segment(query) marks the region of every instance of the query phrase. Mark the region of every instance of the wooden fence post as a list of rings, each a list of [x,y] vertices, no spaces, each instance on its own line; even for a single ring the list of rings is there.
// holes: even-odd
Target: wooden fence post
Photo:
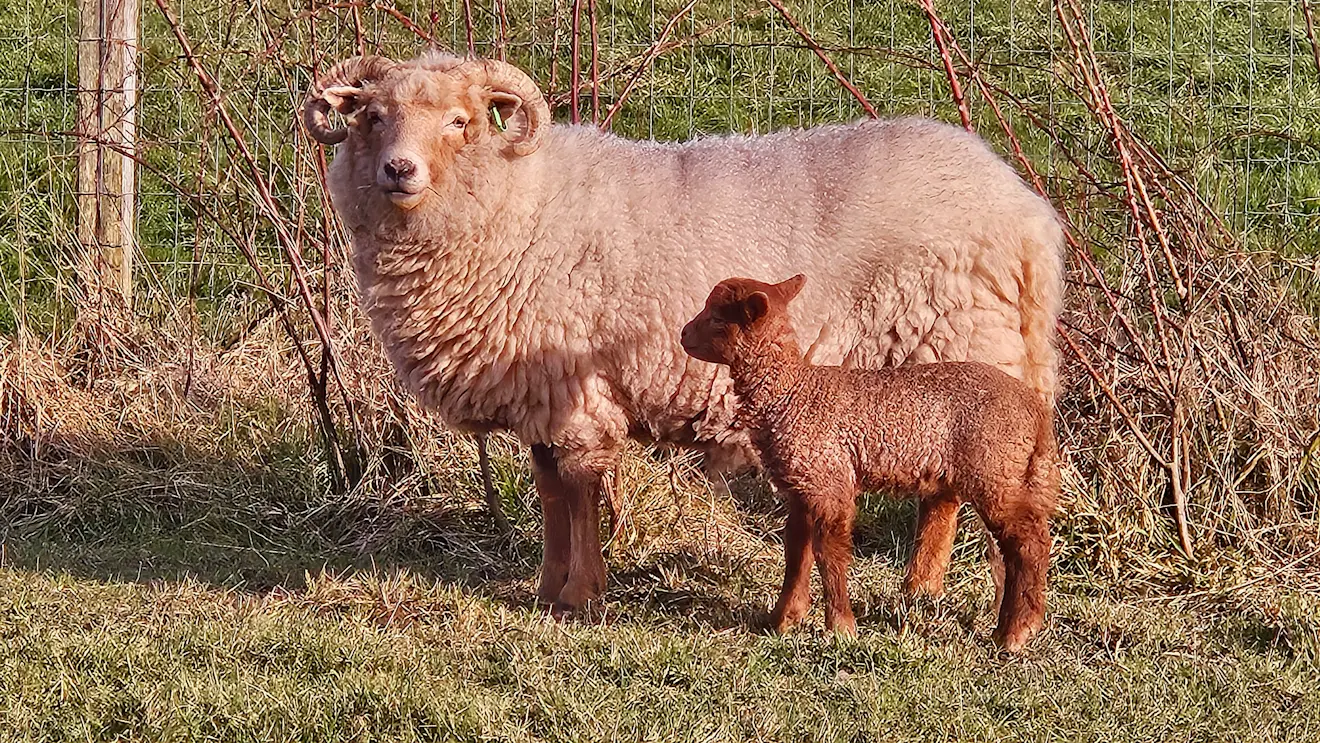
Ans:
[[[136,188],[135,176],[138,36],[139,11],[138,0],[77,0],[80,19],[77,53],[78,79],[78,110],[77,231],[88,298],[97,304],[96,315],[105,315],[107,301],[131,308],[135,226]]]

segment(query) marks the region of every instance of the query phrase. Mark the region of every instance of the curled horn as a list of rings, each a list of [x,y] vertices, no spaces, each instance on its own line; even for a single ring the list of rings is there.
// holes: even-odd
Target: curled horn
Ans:
[[[550,119],[550,110],[538,86],[525,72],[510,64],[496,60],[472,60],[459,66],[453,71],[458,74],[466,75],[475,82],[481,82],[484,76],[484,85],[491,90],[512,94],[520,99],[527,118],[524,137],[511,145],[514,153],[521,156],[534,152],[539,146],[547,124]]]
[[[333,145],[341,142],[348,136],[346,127],[331,128],[328,115],[332,104],[327,94],[328,89],[340,87],[359,87],[363,82],[378,79],[395,67],[396,63],[386,58],[372,55],[355,57],[339,62],[315,83],[303,107],[303,122],[313,139],[324,144]]]

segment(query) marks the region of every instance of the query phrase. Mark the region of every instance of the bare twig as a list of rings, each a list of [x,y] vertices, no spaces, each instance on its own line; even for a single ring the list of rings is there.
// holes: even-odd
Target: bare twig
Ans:
[[[481,434],[476,437],[478,452],[479,466],[488,510],[498,531],[506,535],[512,533],[512,527],[504,512],[499,492],[495,487],[488,449],[488,435]]]
[[[600,124],[601,129],[608,130],[615,116],[621,108],[648,67],[663,50],[669,36],[677,26],[681,19],[695,7],[697,0],[690,0],[687,5],[680,9],[665,25],[655,43],[651,45],[643,55],[634,72],[625,85],[622,91],[603,119]]]
[[[574,124],[580,123],[579,103],[580,83],[580,22],[581,0],[573,0],[571,20],[571,59],[570,102],[571,106],[570,117],[570,122]]]
[[[871,118],[879,118],[879,113],[869,101],[853,83],[847,79],[825,51],[779,0],[767,0],[780,14],[826,66],[840,84],[851,93]]]
[[[968,107],[955,71],[950,53],[944,25],[937,17],[933,4],[933,0],[921,0],[922,7],[925,12],[932,31],[932,36],[940,54],[951,91],[952,96],[958,109],[963,128],[970,132],[974,131]]]
[[[591,39],[591,98],[592,102],[591,113],[593,123],[598,123],[600,119],[600,99],[599,95],[600,83],[598,21],[597,17],[596,0],[588,0],[588,9]]]
[[[299,250],[275,201],[264,176],[243,135],[231,117],[216,82],[194,54],[192,45],[166,0],[155,0],[179,44],[184,56],[210,101],[212,106],[245,163],[258,196],[258,203],[274,228],[283,252],[289,261],[292,274],[304,304],[321,342],[323,355],[329,360],[327,368],[339,389],[351,424],[356,434],[358,429],[352,401],[339,374],[336,353],[327,323],[316,306]],[[355,481],[358,473],[348,472],[350,481]],[[323,386],[325,379],[318,382]]]
[[[373,9],[383,12],[396,20],[405,28],[421,39],[434,46],[439,46],[435,36],[419,26],[414,21],[391,4],[377,2],[372,5]],[[469,0],[465,0],[465,9],[470,12]],[[471,36],[469,32],[469,50],[471,50]],[[315,24],[311,24],[310,28],[315,28]]]

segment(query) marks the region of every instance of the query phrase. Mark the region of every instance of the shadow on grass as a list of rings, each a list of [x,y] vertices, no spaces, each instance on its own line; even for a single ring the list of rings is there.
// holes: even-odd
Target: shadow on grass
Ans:
[[[898,498],[886,493],[863,493],[858,499],[854,535],[854,556],[864,559],[877,558],[891,567],[903,568],[910,558],[914,547],[914,528],[916,521],[916,501],[908,498]],[[760,477],[744,473],[728,483],[731,496],[746,529],[769,543],[782,544],[782,534],[787,515],[785,504]]]
[[[14,447],[0,448],[0,537],[6,566],[105,581],[195,580],[221,588],[252,594],[301,589],[319,573],[368,569],[386,572],[406,570],[423,578],[462,585],[519,603],[531,598],[525,587],[540,562],[539,526],[524,507],[509,508],[516,527],[513,535],[499,535],[479,503],[476,474],[459,471],[436,476],[415,471],[392,483],[380,479],[352,494],[330,494],[315,472],[314,457],[298,450],[275,447],[255,461],[222,461],[173,442],[163,441],[149,445],[105,446],[90,454],[48,446],[39,451]]]

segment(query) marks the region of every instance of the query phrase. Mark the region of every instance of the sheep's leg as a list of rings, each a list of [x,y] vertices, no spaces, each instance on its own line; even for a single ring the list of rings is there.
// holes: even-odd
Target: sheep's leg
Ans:
[[[999,610],[998,623],[992,636],[995,642],[1010,652],[1019,652],[1043,625],[1046,581],[1049,558],[1050,542],[1047,519],[1044,515],[1021,511],[1010,514],[997,513],[992,509],[984,517],[1003,554],[1005,577],[1002,603]]]
[[[821,575],[824,595],[826,628],[840,634],[856,635],[856,622],[851,608],[847,582],[848,572],[852,558],[852,531],[855,513],[855,504],[852,497],[822,504],[815,509],[812,539],[818,569]]]
[[[544,527],[543,554],[540,580],[537,592],[537,599],[548,606],[556,602],[569,577],[571,544],[569,500],[569,489],[561,477],[552,448],[542,445],[534,445],[531,450],[533,477],[543,513]]]
[[[612,456],[607,459],[593,456],[591,462],[585,462],[579,457],[562,457],[559,462],[561,476],[568,487],[568,507],[570,519],[570,550],[568,579],[559,594],[555,605],[561,610],[576,610],[599,598],[604,591],[606,580],[606,567],[601,552],[599,506],[606,484],[606,480],[613,468],[614,460]]]
[[[920,595],[941,596],[944,591],[944,577],[950,561],[957,527],[957,512],[961,501],[952,493],[941,492],[921,499],[919,507],[915,552],[910,563],[903,587],[904,592],[911,596]]]
[[[781,593],[770,617],[772,627],[781,634],[788,631],[804,617],[810,608],[810,574],[812,558],[811,529],[805,504],[798,497],[790,497],[788,518],[784,539],[785,561],[785,573]]]

